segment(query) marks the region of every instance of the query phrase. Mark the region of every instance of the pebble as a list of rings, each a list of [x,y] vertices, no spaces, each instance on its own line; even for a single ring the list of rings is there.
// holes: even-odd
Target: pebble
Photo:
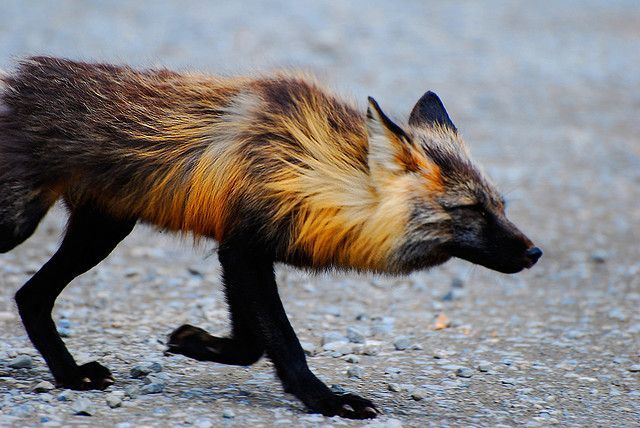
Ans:
[[[42,381],[38,383],[32,388],[32,392],[41,393],[48,392],[54,389],[55,388],[53,384],[51,382],[47,381]]]
[[[361,344],[365,343],[365,337],[362,331],[355,327],[348,327],[346,331],[346,336],[348,340],[352,343]]]
[[[428,395],[427,391],[421,388],[415,388],[411,393],[411,398],[416,401],[421,401],[425,399]]]
[[[347,374],[349,378],[354,378],[361,379],[364,375],[364,369],[358,366],[352,366],[347,370]]]
[[[627,369],[631,372],[635,372],[633,373],[640,372],[640,364],[636,364],[631,366]]]
[[[394,342],[394,346],[396,350],[400,351],[408,349],[411,345],[410,341],[408,337],[397,337]]]
[[[222,414],[223,418],[227,419],[231,419],[235,418],[235,414],[232,409],[226,408],[224,408]]]
[[[360,358],[356,355],[352,354],[350,354],[346,356],[345,359],[346,362],[356,364],[360,362]]]
[[[486,361],[482,361],[478,363],[477,367],[478,371],[483,372],[488,372],[492,369],[492,365],[490,362]]]
[[[57,400],[60,401],[66,402],[68,401],[72,401],[75,397],[76,394],[73,391],[69,390],[63,390],[59,395],[58,393]]]
[[[194,427],[199,428],[209,428],[213,427],[213,425],[212,421],[208,418],[197,418],[193,423]]]
[[[402,390],[401,386],[395,383],[389,383],[388,386],[388,390],[394,392],[401,392]]]
[[[31,368],[33,364],[32,358],[30,356],[26,355],[19,355],[11,360],[8,365],[9,367],[17,369],[27,368]]]
[[[151,373],[156,373],[162,371],[162,365],[157,362],[144,362],[136,365],[130,370],[130,374],[132,378],[142,378],[146,376]]]
[[[140,393],[143,394],[155,394],[160,393],[164,390],[165,386],[165,382],[155,381],[152,382],[145,385],[140,388]]]
[[[466,367],[461,367],[456,370],[455,374],[459,377],[466,378],[471,378],[475,372],[471,369]]]
[[[399,375],[402,371],[400,368],[396,367],[389,367],[385,368],[385,374],[392,375]]]
[[[94,410],[92,402],[88,399],[84,397],[80,397],[72,402],[71,408],[74,414],[84,416],[91,416],[94,414]]]
[[[131,399],[135,399],[140,393],[138,386],[134,385],[130,385],[125,388],[125,396],[129,397]]]
[[[306,356],[313,356],[317,354],[317,349],[315,345],[313,343],[309,342],[300,342],[301,346]]]
[[[330,332],[328,332],[323,334],[321,342],[321,345],[325,345],[330,343],[343,342],[348,342],[347,338],[338,332],[334,331]]]
[[[106,401],[107,405],[111,408],[116,408],[121,407],[122,404],[122,400],[124,396],[124,392],[120,391],[116,391],[109,393],[106,397]]]
[[[592,252],[590,257],[592,262],[596,263],[601,264],[606,262],[608,258],[608,254],[606,251],[602,250],[596,250]]]

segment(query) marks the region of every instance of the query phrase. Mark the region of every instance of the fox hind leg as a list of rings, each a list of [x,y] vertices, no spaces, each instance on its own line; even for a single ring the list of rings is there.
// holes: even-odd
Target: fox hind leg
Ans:
[[[117,220],[89,204],[73,208],[64,238],[59,249],[52,257],[16,294],[16,300],[19,312],[29,337],[47,363],[56,381],[60,386],[78,390],[103,389],[114,383],[110,371],[95,361],[78,366],[60,337],[51,316],[51,312],[58,295],[74,278],[98,264],[114,249],[116,245],[130,233],[135,224],[136,220]]]
[[[8,180],[0,177],[0,253],[8,252],[23,242],[31,236],[42,219],[57,198],[53,192],[35,189],[23,180]]]

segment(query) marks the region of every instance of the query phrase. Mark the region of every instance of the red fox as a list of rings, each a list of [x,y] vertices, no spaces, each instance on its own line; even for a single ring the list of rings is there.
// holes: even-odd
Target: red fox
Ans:
[[[168,352],[225,364],[251,365],[266,354],[272,361],[286,391],[295,395],[313,412],[350,418],[373,418],[379,413],[372,402],[354,394],[335,394],[309,370],[303,350],[285,314],[274,277],[275,261],[314,270],[339,269],[401,274],[436,266],[455,256],[507,274],[532,267],[543,253],[505,217],[503,198],[474,165],[461,136],[437,95],[429,91],[418,100],[406,123],[395,124],[371,97],[366,112],[334,95],[308,77],[286,73],[263,77],[226,78],[159,70],[137,71],[129,67],[77,62],[49,57],[32,57],[21,62],[15,72],[0,77],[0,252],[7,252],[26,240],[55,201],[62,198],[71,216],[59,250],[16,294],[17,307],[28,335],[46,361],[59,387],[78,389],[104,389],[114,382],[109,370],[95,361],[78,366],[56,331],[50,312],[58,295],[70,281],[99,263],[129,234],[138,220],[164,229],[216,240],[232,324],[231,337],[216,337],[190,324],[177,328],[168,338]]]

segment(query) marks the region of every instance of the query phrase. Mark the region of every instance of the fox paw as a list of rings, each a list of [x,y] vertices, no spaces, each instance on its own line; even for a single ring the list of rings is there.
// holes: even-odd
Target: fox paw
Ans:
[[[109,369],[94,361],[78,366],[74,373],[69,377],[56,382],[58,387],[81,391],[88,390],[103,390],[114,384],[114,379]]]
[[[358,396],[354,394],[346,393],[348,394],[333,394],[319,399],[307,404],[311,411],[315,413],[320,413],[326,416],[338,416],[351,419],[372,419],[377,417],[381,413],[370,400]]]

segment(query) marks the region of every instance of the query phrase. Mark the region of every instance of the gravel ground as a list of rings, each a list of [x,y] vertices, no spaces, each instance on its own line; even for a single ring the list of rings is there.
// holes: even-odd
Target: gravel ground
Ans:
[[[438,91],[477,158],[508,196],[510,216],[545,250],[545,256],[533,270],[511,277],[458,261],[404,278],[340,275],[311,276],[285,267],[277,268],[282,296],[292,322],[311,355],[309,363],[324,381],[373,399],[385,413],[374,423],[386,426],[640,426],[640,141],[640,67],[640,8],[637,1],[489,2],[270,1],[218,2],[117,2],[95,1],[25,2],[4,0],[0,17],[0,68],[10,68],[14,58],[33,53],[230,73],[290,66],[312,70],[335,87],[365,104],[366,95],[374,95],[385,109],[405,114],[426,89]],[[54,315],[69,347],[80,362],[98,359],[113,370],[118,382],[106,392],[69,392],[51,388],[52,378],[20,326],[12,295],[55,250],[65,219],[59,207],[48,216],[34,237],[14,251],[0,256],[0,426],[119,426],[358,426],[364,423],[306,414],[301,404],[283,392],[266,360],[249,369],[195,362],[179,356],[163,357],[165,335],[184,321],[218,333],[229,329],[213,242],[194,249],[189,242],[141,226],[99,267],[75,281],[60,297]]]

